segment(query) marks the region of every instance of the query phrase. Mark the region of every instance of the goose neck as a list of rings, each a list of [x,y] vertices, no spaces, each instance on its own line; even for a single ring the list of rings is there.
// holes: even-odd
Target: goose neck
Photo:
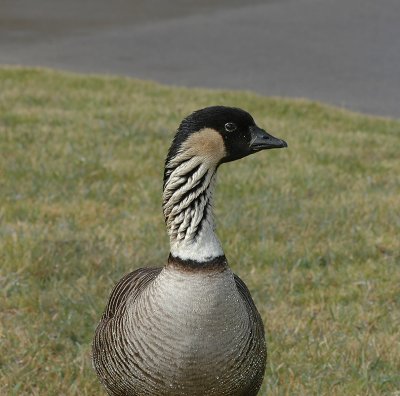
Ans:
[[[216,177],[217,165],[210,166],[201,158],[195,156],[181,161],[171,161],[166,165],[163,198],[163,210],[168,233],[170,238],[171,255],[179,259],[202,263],[213,260],[224,255],[220,242],[215,232],[215,226],[212,208],[212,203]]]

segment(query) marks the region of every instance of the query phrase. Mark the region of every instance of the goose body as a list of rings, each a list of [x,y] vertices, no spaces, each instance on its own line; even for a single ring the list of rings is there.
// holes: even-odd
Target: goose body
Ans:
[[[243,110],[218,106],[199,110],[182,121],[167,156],[164,177],[163,209],[171,246],[171,253],[165,266],[161,268],[141,268],[123,277],[113,289],[105,311],[97,328],[93,343],[93,364],[99,378],[110,395],[139,396],[256,396],[262,382],[266,360],[266,347],[262,320],[243,281],[231,271],[215,232],[211,203],[216,171],[220,164],[240,158],[262,149],[284,147],[286,143],[269,135],[256,126],[251,116]]]

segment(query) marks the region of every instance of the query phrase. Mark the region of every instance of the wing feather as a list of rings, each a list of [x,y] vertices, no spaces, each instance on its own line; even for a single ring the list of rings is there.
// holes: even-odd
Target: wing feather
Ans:
[[[258,366],[255,372],[255,376],[251,385],[243,394],[247,396],[256,396],[261,386],[263,379],[266,365],[267,351],[265,340],[265,333],[263,321],[256,307],[249,291],[245,283],[235,274],[234,275],[236,286],[241,296],[247,307],[247,309],[252,325],[251,332],[249,336],[251,355],[258,357],[256,366]]]
[[[101,319],[102,320],[108,320],[115,316],[118,311],[122,313],[125,309],[127,298],[134,299],[146,288],[148,284],[156,278],[163,268],[140,268],[127,274],[117,282],[111,293],[105,310]]]

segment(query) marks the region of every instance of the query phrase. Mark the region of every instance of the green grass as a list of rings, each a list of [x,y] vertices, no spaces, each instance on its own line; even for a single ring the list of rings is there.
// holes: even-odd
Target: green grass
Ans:
[[[261,395],[400,395],[400,122],[355,114],[308,101],[267,98],[248,93],[175,88],[124,78],[84,76],[44,70],[2,68],[0,75],[0,395],[104,395],[91,367],[90,346],[92,336],[112,286],[123,274],[140,266],[161,265],[167,260],[168,244],[161,209],[161,184],[164,158],[171,139],[181,119],[195,109],[214,104],[239,106],[251,112],[259,125],[288,141],[289,149],[266,152],[220,167],[215,206],[219,235],[232,267],[246,282],[264,319],[269,347],[269,360]]]

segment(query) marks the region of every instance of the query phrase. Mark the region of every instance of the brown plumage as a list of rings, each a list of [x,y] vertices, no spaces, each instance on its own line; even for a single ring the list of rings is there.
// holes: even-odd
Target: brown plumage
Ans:
[[[183,364],[183,371],[178,378],[173,367],[168,373],[164,373],[158,377],[150,372],[145,372],[138,364],[133,371],[129,363],[130,357],[140,353],[139,350],[127,352],[131,349],[127,339],[121,338],[117,339],[117,334],[125,334],[124,327],[128,321],[126,309],[127,299],[132,304],[157,277],[163,268],[141,268],[123,277],[113,289],[107,306],[96,332],[93,344],[93,360],[98,376],[108,391],[110,395],[130,396],[137,395],[162,396],[195,395],[238,395],[249,396],[256,395],[261,384],[265,368],[265,359],[266,349],[264,339],[263,323],[246,286],[240,278],[233,274],[233,278],[242,304],[246,307],[249,324],[249,337],[242,353],[242,360],[249,359],[249,355],[256,356],[252,361],[255,375],[251,376],[251,380],[242,376],[243,367],[240,360],[236,362],[231,360],[224,362],[223,369],[226,373],[226,377],[215,375],[212,379],[206,376],[211,370],[203,370],[199,367],[194,369],[188,364]],[[226,267],[207,270],[197,270],[205,274],[209,274],[230,271]],[[147,390],[141,388],[151,376],[154,384]],[[179,379],[191,378],[190,383],[183,386]],[[165,268],[180,266],[170,262]],[[151,359],[151,354],[147,354],[147,359]],[[152,358],[160,358],[157,353]],[[160,345],[160,354],[164,348]],[[192,268],[190,272],[197,272]]]

